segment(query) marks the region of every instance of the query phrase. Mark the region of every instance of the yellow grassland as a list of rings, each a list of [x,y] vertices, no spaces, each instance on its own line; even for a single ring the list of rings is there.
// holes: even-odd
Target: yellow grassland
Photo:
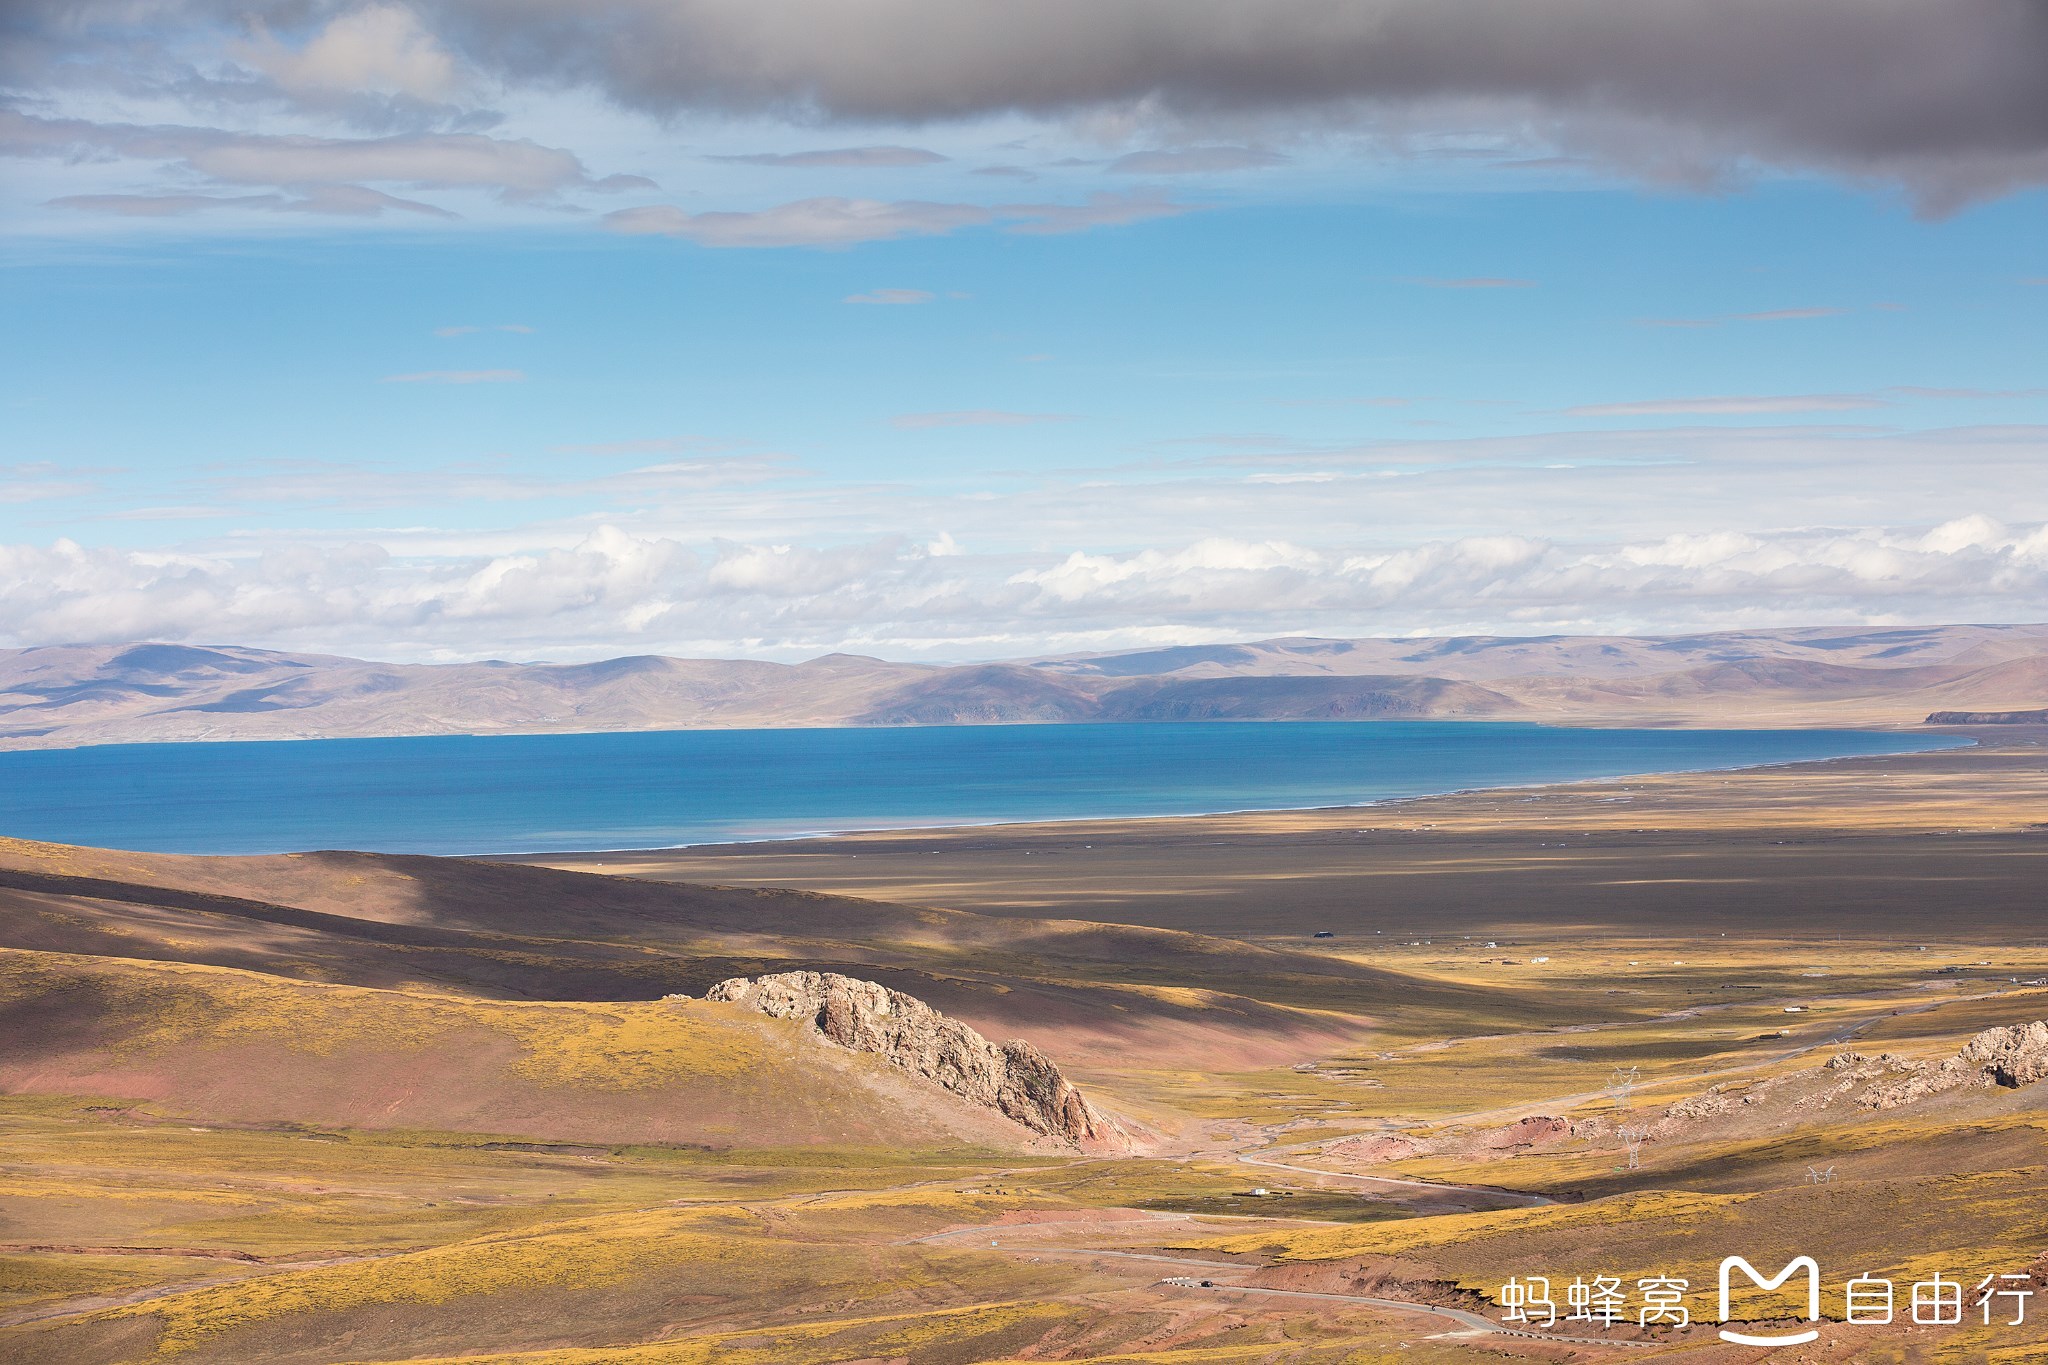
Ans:
[[[896,1289],[912,1292],[926,1278],[918,1263],[951,1253],[914,1248],[878,1257],[858,1248],[854,1241],[881,1228],[900,1234],[989,1218],[1019,1202],[992,1196],[898,1191],[820,1196],[797,1205],[657,1208],[554,1222],[407,1253],[236,1280],[93,1315],[84,1321],[145,1317],[160,1325],[159,1353],[177,1354],[214,1339],[280,1320],[339,1314],[376,1305],[439,1305],[506,1294],[592,1290],[654,1276],[679,1277],[710,1285],[746,1285],[748,1292],[819,1293],[824,1286],[859,1287],[869,1298]]]
[[[884,1360],[904,1357],[942,1343],[965,1359],[997,1359],[1001,1356],[966,1353],[993,1346],[1000,1353],[1011,1340],[1020,1345],[1059,1324],[1069,1313],[1059,1306],[1040,1303],[1010,1302],[800,1325],[707,1334],[683,1340],[639,1345],[521,1352],[484,1356],[418,1358],[390,1365],[457,1365],[457,1361],[501,1365],[715,1365],[828,1365],[856,1358]]]
[[[1812,1254],[1836,1280],[1867,1272],[1908,1280],[1939,1269],[1952,1278],[2024,1271],[2041,1255],[2038,1194],[2041,1169],[1795,1187],[1730,1196],[1667,1189],[1582,1203],[1327,1229],[1280,1229],[1175,1243],[1191,1251],[1227,1251],[1297,1262],[1326,1262],[1397,1256],[1429,1265],[1445,1279],[1490,1298],[1508,1275],[1676,1275],[1698,1286],[1713,1285],[1721,1256],[1741,1253],[1760,1265]]]
[[[1067,1329],[1066,1336],[1085,1334],[1089,1314],[1085,1307],[1006,1301],[969,1307],[715,1334],[645,1344],[482,1355],[418,1357],[383,1365],[808,1365],[833,1365],[837,1362],[908,1360],[1004,1362],[1056,1358],[1070,1365],[1263,1365],[1278,1360],[1294,1365],[1371,1365],[1398,1360],[1406,1365],[1473,1360],[1467,1353],[1426,1342],[1395,1341],[1385,1334],[1297,1327],[1289,1331],[1248,1333],[1256,1339],[1221,1345],[1197,1344],[1166,1349],[1074,1354],[1062,1349],[1055,1358],[1030,1348],[1036,1339]]]
[[[152,1054],[203,1043],[262,1041],[319,1058],[366,1047],[385,1051],[434,1049],[465,1030],[480,1030],[506,1038],[522,1049],[516,1070],[542,1084],[609,1090],[631,1090],[697,1080],[738,1077],[762,1069],[771,1054],[758,1030],[740,1025],[699,1002],[626,1004],[481,1001],[449,996],[291,981],[235,969],[175,963],[137,963],[0,949],[0,990],[15,997],[68,988],[84,978],[118,991],[119,1053]]]

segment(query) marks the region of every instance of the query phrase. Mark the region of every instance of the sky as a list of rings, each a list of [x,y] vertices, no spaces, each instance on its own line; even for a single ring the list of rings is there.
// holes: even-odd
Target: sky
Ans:
[[[0,647],[160,638],[403,659],[582,659],[644,653],[799,659],[837,650],[940,662],[1291,635],[1655,633],[1771,626],[2048,620],[2048,8],[2024,0],[1318,0],[415,0],[8,0],[0,24]]]

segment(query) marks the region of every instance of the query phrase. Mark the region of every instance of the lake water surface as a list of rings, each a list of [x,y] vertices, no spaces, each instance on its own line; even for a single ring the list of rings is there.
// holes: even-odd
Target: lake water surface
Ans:
[[[1208,723],[749,730],[132,745],[0,753],[0,835],[148,851],[244,853],[336,848],[428,853],[571,851],[758,839],[837,830],[1343,805],[1454,790],[1910,751],[1964,742],[1948,738],[1851,731],[1615,730],[1465,722]]]

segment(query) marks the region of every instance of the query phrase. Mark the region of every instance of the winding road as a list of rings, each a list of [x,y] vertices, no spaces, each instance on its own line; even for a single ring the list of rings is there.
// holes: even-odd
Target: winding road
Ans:
[[[1390,1312],[1426,1316],[1456,1324],[1466,1333],[1495,1335],[1561,1343],[1631,1349],[1652,1349],[1665,1343],[1598,1337],[1581,1337],[1510,1327],[1468,1310],[1381,1297],[1217,1282],[1217,1273],[1241,1274],[1265,1268],[1260,1265],[1090,1247],[1051,1245],[1025,1240],[1002,1246],[1001,1233],[1015,1234],[1044,1224],[999,1223],[956,1229],[912,1239],[906,1244],[929,1244],[990,1237],[990,1248],[1033,1257],[1059,1256],[1143,1262],[1173,1266],[1184,1272],[1194,1268],[1208,1273],[1209,1279],[1199,1279],[1185,1274],[1164,1279],[1158,1283],[1197,1292],[1245,1294],[1357,1304]],[[1163,1221],[1189,1221],[1190,1215],[1153,1212],[1150,1217]]]

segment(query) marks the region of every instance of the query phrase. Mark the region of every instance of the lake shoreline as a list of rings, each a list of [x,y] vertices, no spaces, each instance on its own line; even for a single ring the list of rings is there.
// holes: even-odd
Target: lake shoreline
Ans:
[[[561,849],[538,852],[469,852],[435,855],[488,861],[542,863],[555,859],[599,855],[655,855],[674,852],[708,853],[716,850],[894,835],[951,835],[969,831],[1054,830],[1064,827],[1099,825],[1134,825],[1256,817],[1312,816],[1387,810],[1423,802],[1525,791],[1564,791],[1616,782],[1758,772],[1854,762],[1865,759],[1963,751],[1982,746],[1981,739],[1971,738],[1960,742],[1876,753],[1699,768],[1650,770],[1560,781],[1492,784],[1394,796],[1359,802],[1307,806],[1246,808],[1152,814],[1101,814],[1034,820],[992,820],[824,829],[751,838],[634,847]]]
[[[1368,809],[1388,801],[1656,774],[1727,771],[1838,758],[1934,751],[1970,744],[1967,735],[1893,730],[1593,730],[1514,722],[1202,722],[1177,723],[633,732],[568,736],[436,737],[124,746],[0,754],[0,831],[33,840],[183,854],[258,854],[329,848],[476,858],[685,849],[734,843],[788,843],[869,832]]]

